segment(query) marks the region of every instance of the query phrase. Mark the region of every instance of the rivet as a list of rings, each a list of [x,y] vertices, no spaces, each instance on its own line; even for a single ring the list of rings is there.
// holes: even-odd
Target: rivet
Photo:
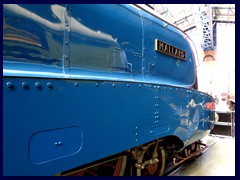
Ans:
[[[176,88],[176,91],[178,91],[178,88]]]
[[[68,41],[65,41],[65,44],[68,44]]]
[[[38,82],[36,82],[35,85],[36,88],[40,89],[41,88],[41,84]]]
[[[127,87],[130,87],[129,83],[128,85],[127,83]]]
[[[13,87],[13,83],[11,82],[7,82],[6,85],[8,88],[12,89]]]
[[[136,125],[135,129],[137,130],[138,128]]]
[[[53,87],[51,82],[48,82],[47,85],[47,87],[51,89]]]
[[[141,84],[139,84],[140,89],[141,88]]]
[[[138,133],[135,133],[136,136],[138,136]]]
[[[97,83],[94,85],[97,87],[100,85]]]
[[[22,85],[23,88],[26,89],[28,88],[28,86],[26,82],[23,82]]]
[[[60,140],[59,142],[55,142],[54,145],[57,146],[62,145],[62,142]]]
[[[112,87],[115,87],[115,84],[112,84]]]
[[[77,87],[80,85],[77,83],[74,84],[76,88]]]
[[[135,142],[138,142],[138,139],[136,139]]]
[[[67,55],[63,55],[64,60],[65,59],[68,59]]]

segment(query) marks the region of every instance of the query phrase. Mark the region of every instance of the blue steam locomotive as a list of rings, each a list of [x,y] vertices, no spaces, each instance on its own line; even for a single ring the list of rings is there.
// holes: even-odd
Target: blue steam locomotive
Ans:
[[[43,4],[39,5],[29,4],[3,4],[3,175],[99,175],[163,175],[169,161],[178,162],[178,157],[186,158],[199,151],[200,140],[210,132],[214,124],[214,101],[212,97],[197,90],[196,61],[193,46],[188,36],[174,26],[163,20],[150,8],[144,5],[69,4],[65,5],[57,4]]]

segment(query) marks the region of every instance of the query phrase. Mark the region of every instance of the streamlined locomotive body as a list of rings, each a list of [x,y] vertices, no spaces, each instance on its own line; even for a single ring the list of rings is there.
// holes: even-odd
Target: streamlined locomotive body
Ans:
[[[100,175],[103,168],[110,164],[114,166],[112,175],[162,175],[167,158],[173,159],[186,149],[193,151],[193,145],[209,133],[214,123],[214,112],[212,108],[213,98],[206,94],[197,90],[196,65],[195,55],[188,36],[175,27],[161,19],[150,9],[141,5],[71,4],[67,5],[51,4],[42,5],[26,4],[3,4],[3,175],[45,175],[68,174],[73,168],[83,167],[78,175],[83,175],[90,171]],[[86,168],[89,163],[92,168]]]

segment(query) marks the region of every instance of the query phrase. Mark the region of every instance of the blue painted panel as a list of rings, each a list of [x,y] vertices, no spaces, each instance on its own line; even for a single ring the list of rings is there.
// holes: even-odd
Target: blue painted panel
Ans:
[[[197,108],[191,100],[194,99],[195,104],[204,104],[212,99],[205,94],[181,88],[134,83],[106,82],[70,80],[64,80],[24,78],[4,78],[3,84],[4,102],[3,100],[4,152],[4,175],[52,175],[68,169],[88,163],[123,151],[136,146],[169,135],[177,135],[187,145],[189,138],[193,139],[197,137],[202,137],[205,132],[209,130],[209,124],[213,123],[214,119],[207,117],[213,113],[204,109],[204,115],[197,112]],[[58,150],[50,148],[50,144],[54,144],[54,140],[63,142],[68,141],[68,146],[64,146]],[[192,119],[194,119],[194,128],[197,128],[195,133],[191,127]],[[67,128],[70,127],[81,127],[82,137],[76,128]],[[46,143],[46,149],[41,151],[41,147]],[[11,81],[12,86],[8,86]],[[60,139],[55,139],[58,135]]]
[[[142,82],[171,85],[185,87],[183,86],[191,87],[194,82],[194,58],[189,45],[182,33],[170,26],[164,27],[164,22],[156,18],[132,5],[112,5],[100,4],[96,5],[76,4],[64,5],[38,5],[38,7],[30,5],[4,5],[3,52],[4,68],[3,73],[7,76],[19,76],[42,77],[65,78],[90,79],[108,80],[117,79],[121,81]],[[159,39],[163,41],[179,48],[183,48],[187,53],[187,60],[183,61],[154,51],[154,45],[155,39]],[[70,27],[67,29],[64,21],[68,21]],[[68,58],[63,62],[63,56]],[[114,74],[114,72],[119,73],[123,75]],[[18,21],[22,23],[14,23]]]
[[[144,47],[146,48],[144,52],[144,59],[146,59],[146,73],[148,74],[147,79],[154,79],[161,84],[167,84],[175,86],[183,85],[187,86],[191,86],[194,82],[195,72],[195,68],[194,57],[191,48],[181,32],[176,29],[170,28],[170,26],[164,26],[165,24],[159,19],[153,16],[152,16],[145,12],[143,12],[144,42]],[[185,60],[181,60],[175,57],[173,57],[155,50],[155,38],[163,42],[185,51],[187,55]]]
[[[34,175],[41,174],[45,174],[49,175],[86,163],[129,148],[140,143],[146,139],[139,140],[139,143],[135,142],[135,133],[133,132],[139,121],[144,121],[151,113],[152,106],[148,106],[152,99],[151,89],[149,93],[147,88],[141,88],[136,85],[138,91],[133,87],[129,87],[125,84],[117,84],[114,88],[111,83],[101,84],[97,87],[94,83],[83,83],[76,87],[72,81],[52,80],[52,89],[47,87],[48,80],[12,79],[11,82],[15,85],[13,90],[6,88],[4,91],[5,96],[4,107],[5,115],[4,130],[5,157],[5,173],[22,174],[30,174]],[[37,166],[32,164],[28,157],[27,149],[29,140],[36,132],[60,128],[69,127],[70,126],[79,126],[83,131],[83,145],[81,151],[76,155],[68,156],[68,158],[64,158],[40,164]],[[133,102],[130,97],[135,93],[142,97]],[[24,81],[29,85],[28,89],[21,88]],[[34,87],[36,82],[41,83],[41,88]],[[13,128],[9,128],[11,124],[15,124]],[[15,163],[15,159],[19,159],[19,163]],[[123,90],[129,91],[122,95]],[[122,136],[123,131],[127,136]],[[146,93],[150,95],[144,96],[142,96]],[[18,98],[18,102],[13,100]],[[24,168],[20,166],[24,163]],[[15,168],[19,170],[11,171]],[[78,140],[77,136],[74,141]],[[31,167],[32,171],[28,172]],[[18,149],[17,153],[14,149]],[[139,117],[139,110],[141,112]],[[102,102],[105,102],[103,106]]]
[[[136,73],[141,73],[142,61],[141,57],[142,51],[142,22],[139,13],[136,9],[129,5],[105,4],[97,4],[99,5],[91,4],[71,4],[67,12],[71,15],[71,32],[70,37],[71,41],[70,58],[70,67],[81,68],[87,68],[108,71],[129,71],[130,69],[127,65],[127,63],[131,63],[131,69]]]
[[[29,160],[33,162],[38,164],[40,163],[44,163],[69,156],[74,154],[81,150],[81,146],[82,148],[83,137],[81,129],[78,127],[66,127],[66,128],[43,131],[38,132],[32,136],[29,142]]]
[[[19,5],[15,4],[3,4],[3,11],[3,53],[4,61],[10,62],[23,63],[30,63],[37,64],[46,65],[50,67],[61,66],[62,56],[63,43],[64,17],[65,7],[61,5],[53,5],[49,4],[43,5],[42,4],[36,5],[31,5],[23,4]]]

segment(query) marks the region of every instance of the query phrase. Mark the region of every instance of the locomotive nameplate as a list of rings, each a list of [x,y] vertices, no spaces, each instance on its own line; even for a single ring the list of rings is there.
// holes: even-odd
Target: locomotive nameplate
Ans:
[[[174,57],[182,60],[186,60],[186,53],[185,51],[180,49],[168,44],[161,41],[157,39],[155,39],[155,49],[156,51],[161,52]]]

